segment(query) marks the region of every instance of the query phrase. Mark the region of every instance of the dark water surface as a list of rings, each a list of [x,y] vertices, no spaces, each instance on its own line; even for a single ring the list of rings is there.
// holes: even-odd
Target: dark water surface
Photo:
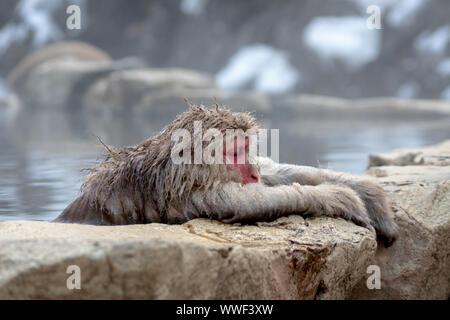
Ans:
[[[50,112],[10,117],[0,110],[0,221],[18,219],[41,220],[50,220],[56,217],[79,193],[82,178],[86,173],[81,169],[93,166],[103,152],[96,137],[100,136],[105,143],[118,147],[135,144],[159,132],[167,123],[167,121],[147,119],[118,119],[106,118],[81,120],[76,116],[65,113]],[[413,147],[434,144],[450,138],[450,121],[448,117],[425,115],[407,119],[392,116],[388,114],[375,117],[352,117],[310,113],[306,116],[287,117],[280,114],[262,119],[264,128],[280,128],[280,161],[314,166],[360,174],[366,169],[369,154],[390,151],[397,148]]]

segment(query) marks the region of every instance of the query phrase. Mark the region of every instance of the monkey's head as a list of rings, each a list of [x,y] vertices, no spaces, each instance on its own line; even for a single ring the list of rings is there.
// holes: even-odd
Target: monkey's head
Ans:
[[[212,188],[222,183],[231,181],[245,184],[258,182],[258,167],[251,163],[253,159],[249,154],[251,138],[256,136],[258,124],[253,116],[246,112],[234,112],[222,107],[209,108],[201,107],[190,104],[190,109],[178,115],[174,121],[169,124],[161,134],[147,141],[147,149],[151,154],[146,162],[151,164],[150,177],[149,182],[151,186],[162,191],[165,199],[186,197],[192,190]],[[173,158],[174,150],[177,157],[187,159],[189,163],[176,163]],[[187,143],[188,147],[176,147],[182,143]],[[205,154],[210,154],[214,161],[208,158]]]
[[[182,204],[192,191],[210,189],[227,182],[233,182],[245,184],[258,182],[258,169],[256,165],[251,164],[252,157],[249,153],[251,141],[249,134],[255,137],[258,125],[255,119],[251,114],[244,112],[233,112],[227,109],[218,107],[210,108],[201,107],[190,104],[190,109],[180,114],[159,134],[133,147],[117,150],[105,146],[109,152],[104,162],[91,170],[91,174],[86,179],[85,188],[89,188],[91,193],[100,192],[95,197],[107,199],[114,190],[122,190],[132,188],[130,192],[143,194],[152,198],[159,210],[167,210],[168,206],[177,203]],[[174,155],[188,161],[177,163],[174,159]],[[215,161],[209,162],[206,154],[211,154]],[[227,135],[231,129],[234,135]],[[200,162],[197,158],[200,152]],[[215,136],[208,135],[212,132]],[[182,148],[176,149],[181,144]],[[217,159],[222,159],[218,164]]]

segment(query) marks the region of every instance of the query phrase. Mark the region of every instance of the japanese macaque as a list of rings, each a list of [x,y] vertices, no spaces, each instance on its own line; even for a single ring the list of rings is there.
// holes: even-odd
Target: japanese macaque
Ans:
[[[227,223],[271,220],[290,214],[341,217],[376,233],[386,246],[396,240],[398,229],[391,216],[392,212],[383,189],[373,178],[352,176],[348,174],[310,167],[276,163],[269,158],[259,157],[251,158],[249,138],[231,140],[211,153],[224,159],[218,163],[179,163],[174,160],[173,154],[192,160],[195,143],[187,149],[177,149],[177,131],[182,130],[195,135],[194,124],[200,122],[202,126],[202,133],[211,128],[225,136],[228,129],[239,129],[243,132],[255,132],[258,127],[256,120],[248,113],[230,111],[224,108],[205,108],[192,105],[187,112],[182,113],[159,134],[136,146],[115,150],[105,145],[109,153],[101,164],[91,170],[82,187],[80,196],[64,210],[55,222],[63,222],[106,225],[149,223],[153,222],[175,224],[202,217],[219,220]],[[204,140],[199,142],[204,148],[208,141]]]

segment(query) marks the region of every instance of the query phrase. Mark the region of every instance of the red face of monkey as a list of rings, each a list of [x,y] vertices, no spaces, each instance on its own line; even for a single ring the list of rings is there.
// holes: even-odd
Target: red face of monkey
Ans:
[[[249,140],[246,136],[245,139],[234,139],[234,147],[229,145],[228,150],[224,145],[224,154],[225,162],[230,169],[234,170],[238,170],[242,178],[242,184],[252,183],[256,183],[259,181],[258,174],[256,170],[253,165],[249,163]]]

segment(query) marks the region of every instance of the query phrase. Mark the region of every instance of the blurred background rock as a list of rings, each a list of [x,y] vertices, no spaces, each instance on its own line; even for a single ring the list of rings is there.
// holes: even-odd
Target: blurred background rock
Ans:
[[[234,89],[250,88],[269,93],[303,92],[314,94],[353,98],[379,96],[395,96],[403,98],[415,98],[450,99],[450,25],[449,20],[450,2],[446,0],[302,0],[265,1],[255,0],[240,1],[181,0],[99,0],[95,1],[79,0],[3,0],[0,5],[0,72],[4,78],[15,64],[31,50],[45,44],[66,39],[76,39],[93,43],[110,54],[115,59],[131,55],[143,58],[150,67],[183,67],[213,74],[221,87]],[[82,30],[67,30],[65,22],[67,15],[65,11],[69,4],[77,4],[81,7]],[[368,5],[378,5],[381,9],[381,30],[369,30],[366,25]]]

